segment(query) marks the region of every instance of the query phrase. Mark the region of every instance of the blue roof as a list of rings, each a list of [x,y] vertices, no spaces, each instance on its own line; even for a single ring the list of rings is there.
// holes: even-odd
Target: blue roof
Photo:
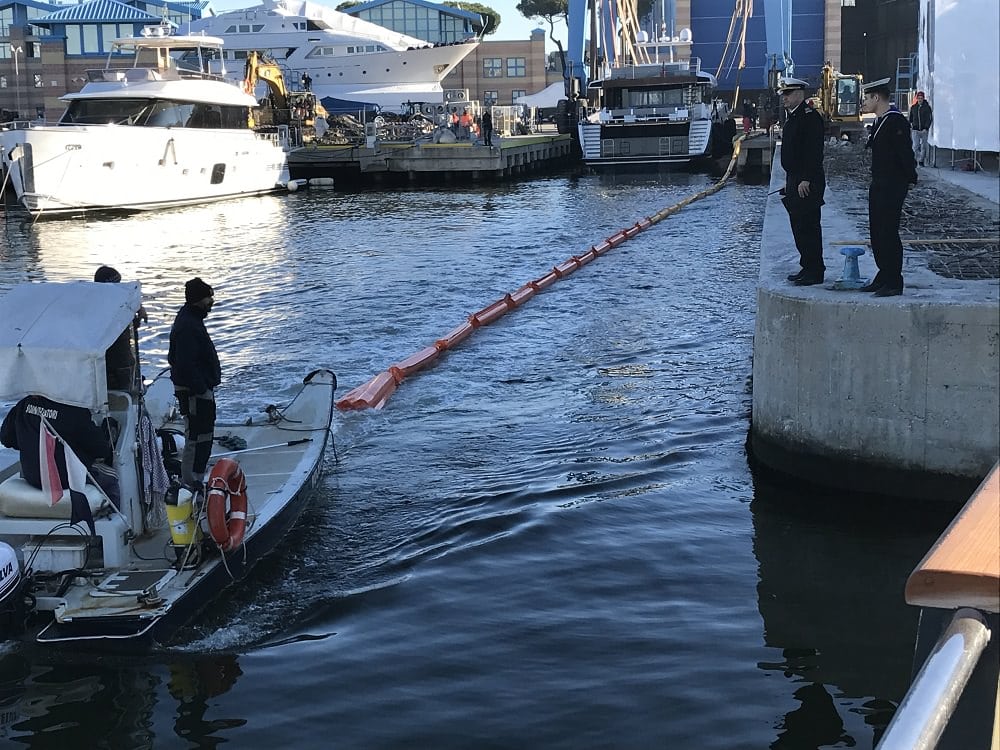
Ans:
[[[59,10],[42,17],[32,19],[32,23],[39,24],[74,22],[94,23],[105,22],[151,22],[156,23],[161,20],[159,16],[155,16],[131,6],[117,0],[89,0],[89,2],[63,7]]]
[[[406,3],[438,11],[446,15],[462,18],[481,25],[483,21],[480,14],[453,7],[430,2],[427,0],[404,0]],[[372,0],[353,6],[342,11],[351,15],[355,15],[359,12],[371,9],[395,1],[393,0]]]

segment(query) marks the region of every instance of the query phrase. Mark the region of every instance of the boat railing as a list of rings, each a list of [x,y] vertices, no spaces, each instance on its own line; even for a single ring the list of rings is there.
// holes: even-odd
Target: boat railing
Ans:
[[[1000,465],[998,463],[910,576],[906,586],[906,602],[922,607],[920,624],[933,627],[942,613],[955,612],[931,649],[878,745],[878,750],[932,750],[937,747],[948,729],[956,710],[966,712],[957,729],[970,732],[968,706],[979,708],[972,714],[976,722],[982,721],[980,739],[988,735],[991,723],[994,738],[1000,730],[1000,715],[995,713],[998,696],[996,641],[991,644],[991,629],[997,629],[1000,606],[1000,530],[996,521],[1000,514]],[[978,689],[984,684],[989,686],[984,695]],[[988,646],[991,657],[982,658]]]
[[[237,85],[239,84],[219,74],[181,68],[174,68],[160,69],[147,67],[88,69],[86,73],[88,82],[108,82],[112,83],[126,81],[132,83],[147,81],[159,81],[189,79],[215,80]]]

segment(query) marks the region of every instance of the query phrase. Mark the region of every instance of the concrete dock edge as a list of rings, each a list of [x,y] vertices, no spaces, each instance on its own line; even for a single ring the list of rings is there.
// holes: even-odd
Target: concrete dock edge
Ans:
[[[835,191],[827,191],[823,222],[827,284],[795,288],[784,277],[798,270],[798,257],[779,195],[768,196],[763,228],[753,364],[753,398],[750,448],[756,461],[786,474],[828,486],[913,499],[963,501],[996,461],[1000,452],[1000,282],[995,279],[968,281],[941,277],[927,269],[903,265],[907,288],[902,297],[877,298],[865,293],[832,290],[832,282],[840,276],[845,262],[834,242],[860,239],[854,215],[867,206],[844,206]],[[770,191],[782,186],[785,176],[776,155]],[[874,276],[874,264],[869,251],[862,258],[861,277]]]

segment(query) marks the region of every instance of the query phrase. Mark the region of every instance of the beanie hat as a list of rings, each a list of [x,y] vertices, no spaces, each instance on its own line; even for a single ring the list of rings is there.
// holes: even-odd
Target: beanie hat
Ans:
[[[194,303],[210,296],[214,296],[213,288],[205,283],[200,277],[196,277],[186,282],[185,287],[185,301],[188,303]]]
[[[121,276],[119,272],[111,266],[103,265],[96,270],[94,277],[94,282],[103,283],[119,283],[121,280]]]

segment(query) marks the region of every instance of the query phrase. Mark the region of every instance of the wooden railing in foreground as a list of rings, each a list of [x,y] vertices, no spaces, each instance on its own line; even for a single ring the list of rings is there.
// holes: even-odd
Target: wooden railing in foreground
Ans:
[[[909,577],[906,587],[906,601],[912,605],[940,610],[956,610],[950,623],[938,639],[905,696],[878,746],[878,750],[931,750],[936,747],[992,635],[988,621],[996,622],[996,613],[1000,612],[1000,468],[998,464]],[[996,692],[992,699],[992,749],[1000,750],[1000,706]]]

